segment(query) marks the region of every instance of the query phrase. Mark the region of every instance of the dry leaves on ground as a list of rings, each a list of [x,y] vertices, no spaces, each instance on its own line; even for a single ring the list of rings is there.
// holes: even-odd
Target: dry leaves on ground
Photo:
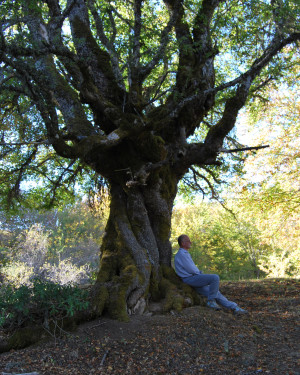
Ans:
[[[299,328],[300,306],[300,280],[287,280],[246,281],[242,282],[227,282],[222,284],[222,291],[228,298],[237,302],[249,311],[249,315],[239,316],[223,311],[212,311],[205,307],[197,306],[185,309],[180,313],[162,315],[133,317],[129,323],[119,322],[104,318],[81,325],[76,332],[56,341],[49,342],[21,350],[2,354],[0,358],[0,372],[15,374],[37,372],[41,375],[94,374],[120,374],[124,375],[143,374],[167,374],[171,375],[208,374],[229,374],[248,375],[261,374],[300,375],[300,332]]]

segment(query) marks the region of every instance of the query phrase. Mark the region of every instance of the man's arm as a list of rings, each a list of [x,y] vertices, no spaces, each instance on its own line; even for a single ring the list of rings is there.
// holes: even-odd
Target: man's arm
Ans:
[[[201,273],[201,272],[197,267],[193,261],[189,253],[184,251],[180,251],[176,254],[175,261],[175,267],[177,274],[181,277],[186,277]]]

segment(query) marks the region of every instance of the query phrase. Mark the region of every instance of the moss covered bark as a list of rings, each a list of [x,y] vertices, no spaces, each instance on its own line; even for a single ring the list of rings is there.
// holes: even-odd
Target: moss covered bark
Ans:
[[[96,316],[107,312],[112,318],[125,321],[129,319],[129,314],[135,311],[135,307],[142,299],[146,304],[150,301],[162,301],[164,311],[175,310],[179,311],[186,306],[201,303],[198,295],[188,286],[182,283],[171,267],[171,248],[169,240],[171,227],[171,216],[172,204],[176,191],[169,172],[167,183],[161,176],[149,186],[141,188],[125,189],[120,185],[112,184],[111,191],[111,202],[110,213],[101,249],[101,262],[93,297],[93,306]]]

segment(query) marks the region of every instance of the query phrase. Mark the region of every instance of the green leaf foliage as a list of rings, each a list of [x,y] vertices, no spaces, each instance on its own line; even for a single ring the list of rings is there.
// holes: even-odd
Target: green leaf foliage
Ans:
[[[1,22],[0,39],[0,137],[0,202],[3,207],[19,208],[21,204],[32,207],[47,208],[58,205],[59,201],[71,201],[77,192],[86,192],[99,178],[115,180],[115,171],[129,168],[136,173],[143,164],[158,160],[140,146],[141,125],[147,134],[154,134],[153,140],[162,139],[159,150],[163,160],[175,146],[181,129],[185,128],[185,138],[200,148],[206,141],[213,156],[191,162],[190,166],[201,169],[197,174],[190,170],[186,176],[186,181],[191,181],[188,187],[212,190],[219,177],[212,165],[223,163],[226,170],[238,161],[219,156],[220,142],[229,147],[237,145],[234,133],[229,134],[235,123],[239,109],[259,97],[264,100],[265,87],[274,82],[286,79],[291,69],[297,62],[296,51],[299,38],[299,7],[296,0],[279,1],[235,0],[229,2],[208,0],[107,1],[95,0],[73,2],[62,0],[53,1],[3,0],[0,5]],[[134,162],[130,162],[111,141],[120,136],[125,150],[131,149]],[[215,145],[210,141],[217,136],[211,129],[217,126],[223,129]],[[251,82],[243,99],[236,91]],[[231,118],[224,116],[230,100],[236,109],[229,111]]]
[[[69,285],[61,285],[47,281],[38,279],[34,279],[31,286],[23,285],[17,288],[12,285],[3,285],[0,291],[1,295],[0,304],[1,317],[0,322],[1,326],[6,328],[19,327],[29,323],[38,324],[43,324],[48,330],[51,322],[60,321],[67,317],[71,317],[77,312],[88,308],[87,294],[82,290],[77,287]]]

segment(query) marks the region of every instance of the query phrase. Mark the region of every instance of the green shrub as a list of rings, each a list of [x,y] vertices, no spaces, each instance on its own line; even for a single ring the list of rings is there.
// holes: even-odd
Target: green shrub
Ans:
[[[78,311],[81,311],[88,308],[87,293],[78,287],[70,285],[64,285],[56,284],[52,282],[35,279],[31,286],[26,285],[22,285],[18,287],[14,287],[10,285],[3,286],[0,291],[0,326],[11,329],[31,324],[42,324],[47,330],[53,322],[56,326],[58,321],[63,321],[64,318],[71,317]]]

